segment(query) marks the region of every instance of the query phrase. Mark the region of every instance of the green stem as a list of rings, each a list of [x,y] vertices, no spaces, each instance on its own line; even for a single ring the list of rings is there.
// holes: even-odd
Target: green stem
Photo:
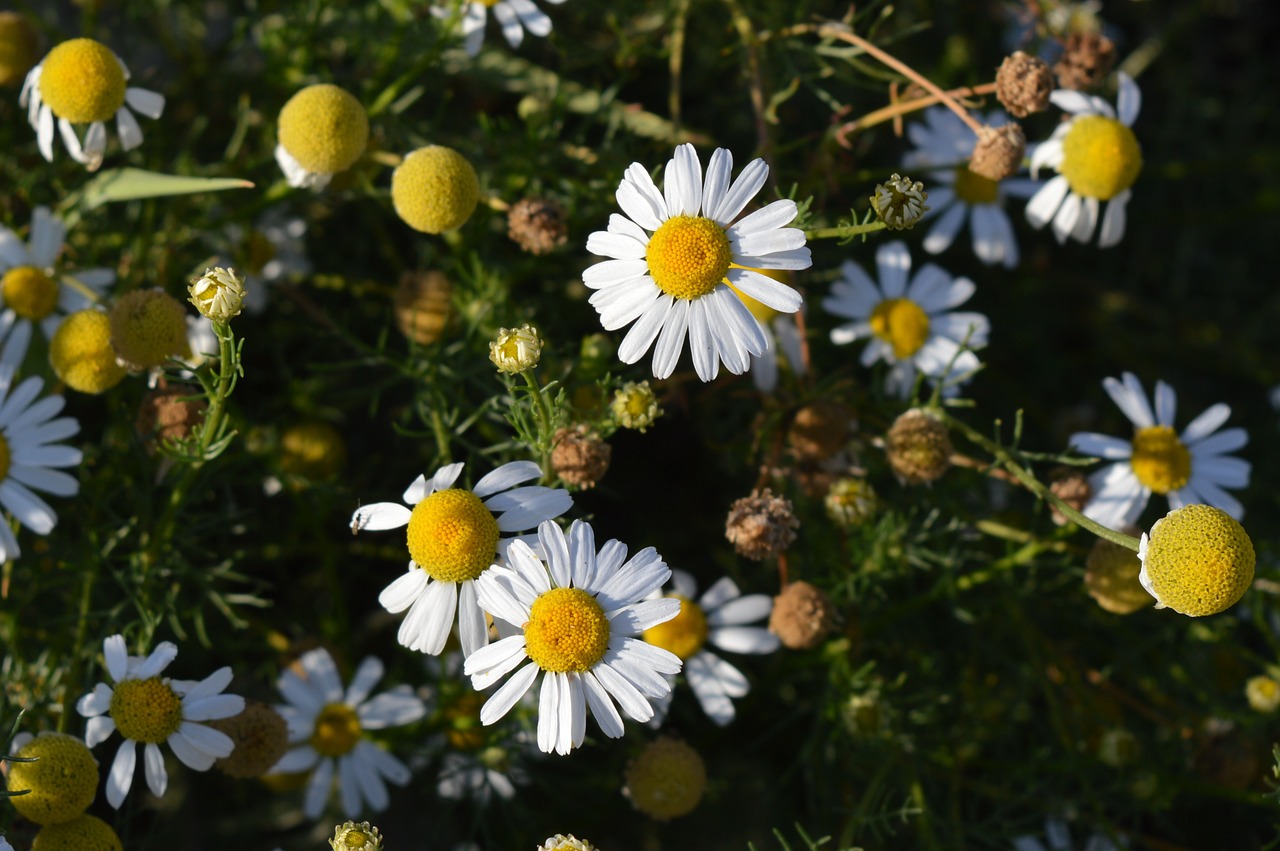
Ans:
[[[539,450],[541,458],[540,464],[544,477],[549,477],[551,473],[551,445],[553,433],[552,429],[553,421],[552,414],[541,388],[533,376],[531,368],[520,373],[528,386],[535,401],[535,405],[539,426]]]
[[[82,569],[82,583],[77,615],[76,637],[73,646],[73,654],[64,688],[63,707],[57,722],[57,733],[65,732],[66,726],[72,716],[72,711],[79,694],[84,690],[79,685],[82,657],[81,652],[86,640],[88,616],[91,602],[92,590],[97,572],[96,566],[85,565]]]
[[[886,229],[887,225],[882,221],[877,220],[869,223],[833,227],[810,230],[805,232],[806,238],[812,240],[817,239],[853,237],[868,234]]]

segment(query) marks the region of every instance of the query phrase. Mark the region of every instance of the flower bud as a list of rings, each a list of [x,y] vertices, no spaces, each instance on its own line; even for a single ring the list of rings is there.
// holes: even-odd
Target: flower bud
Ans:
[[[383,848],[382,837],[377,827],[371,826],[369,822],[358,822],[348,821],[334,828],[334,837],[328,841],[334,851],[376,851]]]
[[[924,213],[930,209],[925,203],[927,196],[922,183],[894,173],[889,180],[876,185],[874,195],[869,199],[877,216],[889,229],[896,230],[910,229],[921,219]]]
[[[243,277],[233,269],[220,267],[209,269],[189,285],[190,301],[202,315],[214,322],[224,323],[241,312],[246,293]]]
[[[643,432],[663,413],[647,380],[638,383],[630,381],[617,391],[611,405],[611,411],[614,421],[620,426]]]
[[[539,362],[543,342],[535,328],[527,323],[515,329],[500,328],[496,337],[490,344],[490,359],[500,372],[515,374],[535,368]]]

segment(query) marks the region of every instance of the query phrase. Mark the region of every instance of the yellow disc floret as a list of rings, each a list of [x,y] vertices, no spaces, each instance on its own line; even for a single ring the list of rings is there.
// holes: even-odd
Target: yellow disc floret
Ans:
[[[647,248],[646,258],[651,276],[662,291],[677,298],[692,300],[710,294],[724,278],[730,266],[732,255],[728,238],[723,228],[712,219],[690,216],[675,216],[664,222],[652,236]]]
[[[0,13],[0,86],[15,86],[21,84],[29,70],[35,65],[38,58],[37,52],[38,34],[27,18],[17,12],[5,11]]]
[[[362,737],[362,728],[356,711],[344,703],[330,703],[323,707],[316,717],[313,732],[308,742],[313,749],[322,756],[329,757],[340,756],[349,752],[356,746]]]
[[[665,821],[691,812],[700,802],[706,786],[705,764],[699,754],[685,742],[669,737],[662,737],[650,743],[628,766],[626,773],[626,792],[638,810],[655,819]]]
[[[1190,454],[1173,429],[1167,426],[1153,426],[1138,430],[1132,442],[1131,466],[1135,475],[1143,485],[1158,494],[1165,494],[1184,487],[1190,478],[1191,468]]]
[[[4,303],[19,316],[31,320],[43,320],[57,307],[59,295],[59,284],[42,270],[34,266],[24,265],[10,268],[0,280],[0,289],[3,293]]]
[[[158,288],[131,291],[119,299],[110,314],[111,342],[117,356],[131,368],[138,370],[161,366],[171,357],[189,357],[191,353],[187,336],[186,312],[181,303]]]
[[[9,765],[7,787],[10,792],[30,790],[26,793],[8,798],[18,812],[30,821],[43,825],[65,822],[83,813],[95,797],[99,775],[98,764],[83,741],[78,738],[58,733],[41,733],[14,754],[20,758],[38,760],[30,763],[14,762]]]
[[[544,670],[553,672],[588,671],[604,657],[610,636],[610,625],[600,605],[595,598],[582,589],[572,588],[556,588],[540,595],[532,604],[529,621],[524,625],[527,655]]]
[[[497,522],[492,513],[474,493],[461,489],[449,489],[431,494],[414,507],[407,528],[408,549],[414,562],[437,581],[458,582],[477,578],[495,559],[499,534]]]
[[[334,85],[320,84],[302,89],[289,99],[281,110],[278,121],[278,139],[281,146],[308,172],[319,174],[332,174],[346,170],[364,153],[368,139],[368,119],[364,108],[353,95]]]
[[[80,392],[94,394],[102,393],[118,384],[128,372],[119,364],[111,342],[110,318],[104,311],[93,309],[86,309],[67,316],[59,325],[50,342],[49,349],[50,361],[56,375],[71,388]]]
[[[1065,176],[1072,191],[1078,195],[1103,200],[1109,200],[1130,187],[1136,181],[1143,164],[1141,151],[1133,131],[1115,119],[1097,115],[1088,115],[1075,118],[1063,142],[1063,158],[1058,170]]]
[[[113,52],[103,44],[88,38],[78,38],[63,42],[52,49],[43,61],[39,84],[41,98],[57,117],[76,123],[102,122],[111,119],[125,102],[126,81],[123,66]]]
[[[436,234],[456,229],[470,218],[479,200],[479,180],[471,163],[457,151],[447,147],[432,145],[412,151],[393,172],[391,192],[394,208],[398,216],[411,227],[421,232]]]
[[[912,357],[924,344],[928,338],[930,327],[929,317],[916,302],[905,298],[895,298],[882,300],[873,310],[869,323],[874,334],[892,347],[895,357],[901,360]]]
[[[166,680],[155,676],[144,680],[129,679],[119,683],[114,690],[109,709],[110,715],[121,735],[136,742],[161,743],[178,730],[183,720],[183,705],[181,699]]]
[[[48,825],[42,828],[32,841],[31,851],[123,851],[123,847],[120,839],[111,826],[95,816],[83,814],[66,822]]]
[[[998,182],[974,173],[968,166],[960,166],[955,171],[955,176],[953,188],[957,197],[962,201],[968,204],[991,204],[996,202],[998,195]]]
[[[676,617],[645,630],[642,637],[647,642],[664,649],[678,656],[681,660],[686,660],[701,650],[707,638],[708,626],[705,612],[698,604],[680,595],[667,595],[680,601],[679,612]]]
[[[1155,523],[1138,556],[1142,559],[1141,581],[1160,605],[1190,616],[1205,616],[1223,611],[1236,603],[1251,584],[1254,576],[1255,554],[1251,540],[1241,525],[1224,511],[1210,506],[1196,504],[1174,510]]]

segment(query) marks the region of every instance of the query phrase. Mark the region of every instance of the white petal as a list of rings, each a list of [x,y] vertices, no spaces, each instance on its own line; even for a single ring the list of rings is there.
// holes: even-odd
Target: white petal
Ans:
[[[1081,433],[1072,434],[1067,443],[1080,455],[1093,456],[1106,460],[1118,460],[1130,458],[1133,450],[1131,442],[1105,435],[1094,433]]]
[[[160,643],[140,665],[130,671],[131,678],[142,680],[157,676],[176,658],[178,651],[176,645],[171,642],[165,641]]]
[[[361,507],[353,513],[350,526],[357,531],[379,531],[404,527],[408,523],[412,513],[410,509],[400,504],[387,502],[367,505]]]
[[[797,204],[789,199],[781,199],[768,204],[743,218],[727,230],[727,234],[732,242],[752,235],[772,232],[790,223],[797,216]],[[802,231],[800,231],[801,236],[800,245],[804,244]],[[757,253],[748,250],[744,253]]]
[[[163,796],[167,788],[167,774],[165,770],[163,756],[158,746],[153,743],[147,743],[144,748],[144,759],[145,771],[148,787],[153,794],[158,797]]]
[[[474,494],[482,499],[500,491],[508,489],[527,481],[532,481],[541,478],[542,472],[538,465],[532,461],[514,461],[503,465],[490,472],[480,479],[472,490]]]
[[[104,639],[104,655],[105,665],[112,679],[118,683],[126,677],[128,670],[128,655],[123,635],[117,634]]]
[[[1129,75],[1120,71],[1117,76],[1118,80],[1118,94],[1117,107],[1118,117],[1121,123],[1126,126],[1131,126],[1138,116],[1141,106],[1141,90]]]
[[[106,796],[109,804],[115,809],[119,809],[132,785],[136,762],[136,747],[134,741],[125,738],[118,749],[110,770],[106,788]]]
[[[1107,204],[1107,208],[1102,220],[1098,244],[1100,248],[1112,247],[1120,242],[1123,237],[1126,225],[1126,206],[1132,191],[1127,189],[1112,198]]]
[[[311,819],[317,819],[323,811],[325,803],[329,796],[335,767],[333,758],[325,758],[318,763],[308,783],[304,803],[304,813]]]
[[[743,624],[765,619],[769,616],[773,605],[772,598],[763,594],[753,594],[736,598],[715,609],[707,611],[708,624],[716,626]]]
[[[122,149],[128,151],[137,148],[143,141],[143,134],[140,126],[130,110],[123,106],[116,113],[116,123]]]
[[[211,674],[183,693],[183,703],[186,705],[198,700],[218,694],[224,690],[231,682],[233,678],[232,669],[228,666],[224,666]]]
[[[323,648],[316,648],[305,653],[299,658],[298,662],[307,674],[310,683],[326,702],[335,703],[341,701],[344,689],[336,665],[328,651]]]
[[[1067,179],[1060,175],[1048,181],[1030,200],[1026,206],[1025,213],[1026,218],[1033,228],[1040,229],[1055,217],[1070,189]]]
[[[967,212],[969,208],[963,204],[956,204],[943,211],[926,236],[922,246],[927,252],[935,254],[940,253],[945,250],[951,245],[965,222]],[[930,200],[933,201],[932,194]]]
[[[488,699],[481,709],[480,718],[483,725],[488,726],[502,718],[529,689],[540,670],[537,664],[531,661],[521,668]]]
[[[113,694],[113,690],[104,683],[98,683],[90,693],[82,696],[76,705],[76,709],[79,714],[86,717],[98,716],[102,715],[108,711]]]
[[[308,745],[289,750],[272,768],[270,773],[295,773],[311,769],[320,758],[318,753]]]
[[[609,738],[619,738],[625,733],[622,720],[608,693],[591,672],[587,671],[580,675],[586,703],[602,732]]]
[[[425,570],[412,566],[407,573],[403,574],[386,587],[380,594],[378,599],[380,604],[388,611],[392,613],[399,613],[410,607],[419,597],[425,589],[429,581],[429,577]]]
[[[460,585],[458,609],[458,634],[463,653],[466,657],[488,643],[488,632],[483,611],[478,602],[475,581],[466,579]]]
[[[1105,378],[1103,382],[1104,389],[1129,420],[1138,428],[1148,428],[1156,425],[1155,419],[1140,381],[1133,373],[1124,372],[1121,381],[1111,377]]]
[[[787,285],[752,270],[735,268],[729,270],[726,276],[730,282],[744,293],[771,308],[784,313],[793,313],[800,309],[803,300],[797,291]]]
[[[362,728],[373,730],[408,724],[420,719],[426,714],[426,705],[413,691],[409,685],[400,685],[381,694],[367,701],[360,706],[357,712]]]
[[[218,694],[188,702],[184,700],[183,718],[192,721],[203,721],[227,718],[237,715],[244,710],[245,704],[244,698],[238,695]]]
[[[150,118],[155,119],[161,116],[165,103],[164,96],[149,90],[134,87],[126,88],[125,101],[130,108]]]
[[[713,212],[721,205],[731,183],[732,155],[728,149],[718,148],[712,154],[706,171],[702,202],[703,214],[710,218],[714,218]]]
[[[234,741],[228,736],[220,731],[201,724],[189,722],[184,720],[181,724],[177,733],[196,749],[216,758],[223,758],[230,755],[234,749]]]
[[[673,158],[668,164],[664,176],[665,201],[670,215],[697,216],[702,203],[703,185],[701,165],[693,145],[686,143],[676,147]]]
[[[653,375],[661,380],[667,378],[674,372],[684,345],[689,316],[690,301],[683,299],[675,299],[664,321],[653,349],[652,366]]]
[[[715,209],[704,211],[706,216],[727,227],[739,214],[764,185],[770,169],[763,159],[757,158],[749,163],[731,185]]]
[[[672,308],[674,299],[670,296],[664,295],[652,304],[630,329],[618,349],[617,356],[624,363],[635,363],[646,353],[661,330]]]
[[[362,660],[345,693],[344,702],[348,707],[358,707],[363,703],[384,674],[384,666],[378,658],[373,656],[367,656]]]
[[[86,726],[85,742],[88,747],[92,748],[105,741],[116,729],[115,721],[108,715],[98,715],[88,719]]]
[[[911,260],[909,252],[904,242],[896,240],[881,245],[877,250],[876,258],[880,287],[885,298],[898,298],[905,294],[907,288],[908,274],[911,268]]]
[[[361,811],[362,797],[357,768],[353,754],[348,753],[338,757],[337,762],[338,783],[341,807],[344,814],[348,819],[353,819],[359,815]]]
[[[709,639],[712,644],[726,651],[748,654],[763,654],[775,652],[780,646],[778,636],[764,628],[756,627],[735,626],[720,628],[712,631]]]

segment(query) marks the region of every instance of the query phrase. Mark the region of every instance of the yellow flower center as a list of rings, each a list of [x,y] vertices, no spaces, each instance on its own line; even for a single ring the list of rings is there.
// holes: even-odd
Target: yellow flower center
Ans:
[[[998,182],[974,173],[966,166],[962,165],[956,168],[953,188],[958,198],[968,204],[991,204],[997,200],[998,190]]]
[[[407,528],[408,549],[414,562],[437,581],[460,582],[476,578],[493,563],[497,550],[499,531],[496,519],[479,498],[470,491],[456,488],[435,492],[414,506]]]
[[[313,749],[322,756],[329,757],[341,756],[351,751],[362,737],[362,729],[356,711],[343,703],[330,703],[323,707],[316,717],[313,732],[308,742]]]
[[[469,752],[478,750],[486,744],[485,730],[479,719],[479,713],[485,697],[482,693],[473,691],[464,693],[450,704],[443,712],[446,728],[445,734],[450,746],[456,750]]]
[[[604,657],[610,636],[610,625],[600,605],[595,598],[583,590],[575,588],[556,588],[540,595],[532,604],[529,621],[524,625],[527,655],[544,670],[553,672],[588,671]]]
[[[0,282],[5,304],[21,317],[36,321],[46,318],[57,306],[59,294],[58,283],[42,270],[32,266],[16,266],[7,271]]]
[[[54,733],[45,733],[37,736],[17,752],[16,756],[25,759],[35,758],[36,762],[14,762],[9,764],[7,785],[10,790],[31,790],[26,794],[7,798],[24,817],[38,824],[49,824],[67,821],[81,814],[92,802],[96,793],[99,774],[97,762],[82,740],[71,736]]]
[[[685,660],[696,654],[704,646],[708,633],[708,626],[704,610],[696,603],[679,595],[667,595],[680,601],[679,613],[672,619],[645,630],[642,637],[647,642],[670,652]]]
[[[185,357],[191,354],[187,337],[186,310],[176,299],[157,289],[143,289],[130,292],[119,299],[110,313],[111,341],[117,355],[134,369],[143,369],[161,366],[171,357]]]
[[[730,266],[732,256],[728,238],[723,228],[711,219],[688,216],[674,216],[663,223],[651,238],[647,248],[646,258],[652,278],[662,291],[677,298],[692,300],[710,294],[723,279]]]
[[[1131,465],[1134,473],[1141,483],[1155,493],[1164,494],[1181,488],[1188,482],[1191,470],[1191,464],[1189,452],[1179,439],[1173,429],[1167,426],[1154,426],[1138,430],[1132,442]]]
[[[665,821],[691,812],[701,800],[706,786],[706,773],[704,761],[692,747],[682,741],[668,737],[662,737],[649,744],[628,766],[626,774],[626,791],[638,810],[655,819]]]
[[[65,822],[45,825],[35,837],[30,847],[39,851],[68,851],[73,848],[77,851],[122,851],[123,846],[120,839],[111,826],[97,817],[85,813]]]
[[[896,358],[900,360],[910,358],[924,345],[929,335],[930,324],[928,316],[918,304],[906,298],[897,298],[882,300],[873,310],[869,323],[874,334],[892,346]]]
[[[280,145],[309,173],[332,174],[346,170],[364,153],[368,137],[368,120],[364,107],[353,95],[334,85],[321,84],[305,87],[288,100],[281,110],[278,121],[278,137]]]
[[[1158,602],[1180,613],[1191,616],[1205,616],[1224,611],[1238,601],[1254,580],[1255,552],[1251,541],[1242,526],[1225,512],[1211,506],[1195,504],[1172,511],[1153,526],[1148,539],[1142,569]]]
[[[108,47],[92,39],[78,38],[60,43],[44,58],[39,82],[40,96],[56,116],[74,123],[86,123],[110,120],[124,103],[126,83],[123,66]]]
[[[87,309],[69,315],[60,323],[49,344],[50,361],[56,375],[71,388],[80,392],[94,394],[102,393],[119,383],[128,372],[119,364],[111,342],[110,318],[106,312],[93,309]]]
[[[470,218],[479,200],[479,180],[473,165],[458,151],[443,146],[431,145],[411,152],[394,171],[392,177],[391,196],[396,214],[409,226],[421,232],[436,234],[457,229]]]
[[[144,680],[125,680],[116,686],[110,702],[109,714],[124,737],[136,742],[151,743],[162,742],[179,729],[183,719],[183,706],[180,698],[166,680],[154,677]]]
[[[1096,115],[1076,117],[1063,142],[1063,158],[1059,171],[1065,176],[1072,191],[1078,195],[1103,200],[1109,200],[1128,188],[1136,181],[1143,164],[1141,151],[1133,131],[1114,119]]]

